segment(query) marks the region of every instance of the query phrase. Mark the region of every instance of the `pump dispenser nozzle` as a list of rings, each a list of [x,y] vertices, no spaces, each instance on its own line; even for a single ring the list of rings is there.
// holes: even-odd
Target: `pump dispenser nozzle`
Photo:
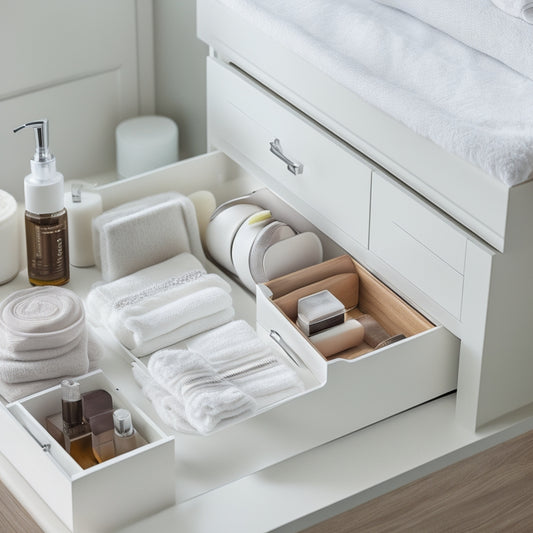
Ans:
[[[36,147],[36,149],[33,160],[37,162],[47,162],[53,159],[54,157],[49,150],[49,146],[48,119],[43,119],[26,123],[14,129],[13,132],[15,133],[25,128],[30,127],[34,128]]]

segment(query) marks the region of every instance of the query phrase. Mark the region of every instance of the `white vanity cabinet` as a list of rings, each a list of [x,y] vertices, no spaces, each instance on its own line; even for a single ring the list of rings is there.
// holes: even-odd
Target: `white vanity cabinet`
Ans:
[[[367,103],[250,23],[238,13],[216,0],[198,0],[198,36],[212,47],[208,65],[209,139],[212,146],[223,150],[239,163],[260,175],[264,182],[423,313],[461,339],[457,399],[457,417],[466,428],[474,429],[533,402],[533,360],[528,332],[531,321],[533,251],[528,234],[532,223],[533,185],[531,181],[509,188],[479,169],[449,153]],[[303,164],[304,174],[294,176],[269,151],[269,143],[278,138],[287,158]]]

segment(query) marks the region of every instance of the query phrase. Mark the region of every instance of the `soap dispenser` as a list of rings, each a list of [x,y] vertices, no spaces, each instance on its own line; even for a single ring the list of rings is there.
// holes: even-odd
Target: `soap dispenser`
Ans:
[[[26,123],[15,129],[14,133],[30,126],[35,131],[36,150],[34,156],[30,161],[31,173],[25,177],[24,183],[25,201],[25,224],[28,272],[29,281],[33,285],[63,285],[69,281],[69,263],[67,214],[64,205],[64,194],[63,175],[56,171],[56,164],[55,157],[49,152],[48,120],[44,119]]]

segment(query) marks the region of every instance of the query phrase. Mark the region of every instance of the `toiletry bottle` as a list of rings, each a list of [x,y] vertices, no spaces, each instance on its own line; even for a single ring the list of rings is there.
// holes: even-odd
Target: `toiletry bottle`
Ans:
[[[61,381],[62,406],[63,429],[65,450],[78,462],[83,469],[98,464],[92,451],[92,442],[90,428],[83,420],[82,411],[82,406],[79,383],[70,379]]]
[[[93,453],[99,463],[115,457],[114,434],[113,410],[107,410],[91,417],[90,423],[92,434],[92,447]]]
[[[130,412],[126,409],[120,409],[116,409],[113,414],[114,426],[114,436],[115,450],[116,456],[130,451],[147,443],[144,438],[134,429]]]
[[[67,213],[64,207],[64,198],[63,175],[56,171],[56,164],[55,157],[49,152],[48,133],[48,119],[43,119],[24,124],[13,131],[16,132],[27,127],[35,128],[36,149],[33,159],[30,160],[31,174],[27,175],[24,181],[26,211],[25,216],[28,274],[29,280],[32,285],[61,285],[69,282],[69,267]]]

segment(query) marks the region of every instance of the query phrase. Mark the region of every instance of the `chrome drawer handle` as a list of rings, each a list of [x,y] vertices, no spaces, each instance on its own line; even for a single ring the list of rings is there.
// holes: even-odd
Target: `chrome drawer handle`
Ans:
[[[270,142],[270,151],[287,165],[288,170],[295,175],[303,174],[303,164],[296,161],[292,161],[283,153],[279,139],[275,138],[274,141]]]

